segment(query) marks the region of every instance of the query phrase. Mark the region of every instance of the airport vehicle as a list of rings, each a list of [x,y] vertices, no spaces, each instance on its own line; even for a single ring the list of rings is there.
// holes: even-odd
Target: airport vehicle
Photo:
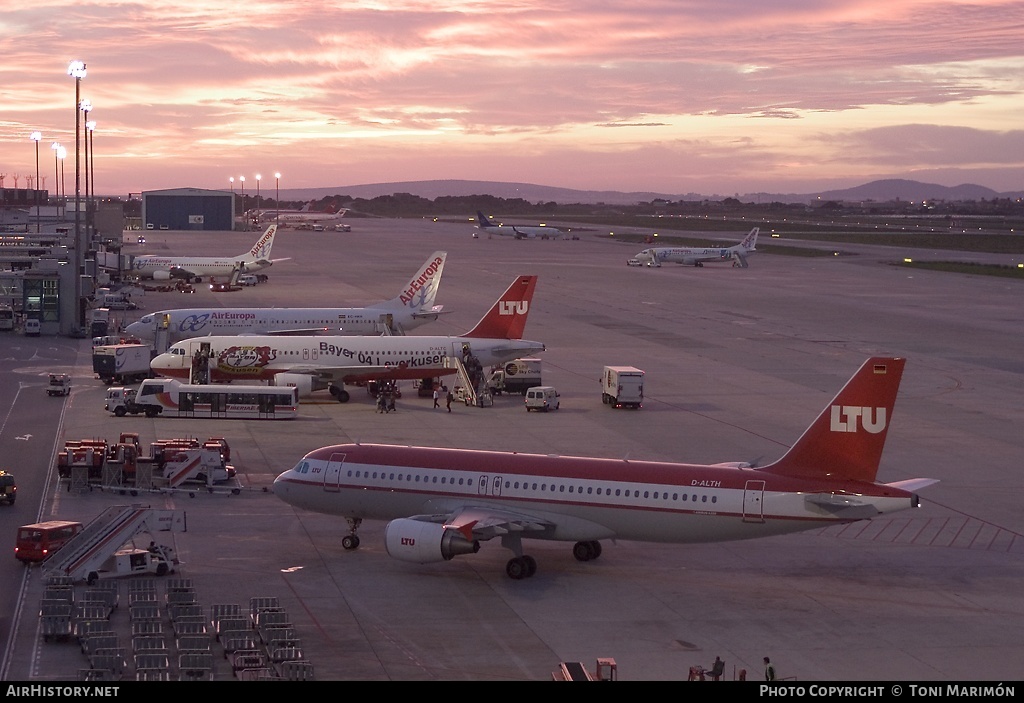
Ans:
[[[251,287],[257,285],[259,281],[255,274],[246,274],[238,276],[238,284]]]
[[[66,396],[70,394],[71,390],[71,376],[65,373],[48,373],[47,396]]]
[[[295,385],[301,396],[326,387],[339,402],[347,402],[350,397],[343,384],[384,380],[427,379],[458,373],[458,364],[475,367],[500,363],[544,351],[543,343],[523,340],[522,336],[537,280],[537,276],[519,276],[508,288],[472,330],[460,336],[375,336],[347,337],[325,336],[210,336],[180,341],[153,360],[152,367],[157,374],[173,378],[191,378],[193,358],[209,358],[209,381],[271,381],[276,385]]]
[[[236,264],[226,281],[217,281],[212,278],[209,287],[211,291],[215,293],[226,292],[233,292],[242,290],[243,286],[240,280],[242,267],[241,262]]]
[[[876,478],[905,362],[903,358],[869,357],[784,456],[768,465],[755,467],[746,461],[706,465],[604,458],[565,457],[507,452],[373,444],[333,445],[314,450],[276,478],[272,488],[279,498],[296,507],[345,517],[352,531],[341,540],[344,549],[358,548],[357,528],[363,519],[388,520],[384,538],[389,556],[407,562],[430,563],[478,552],[481,542],[497,537],[514,555],[505,568],[511,579],[529,578],[536,572],[536,560],[523,553],[523,538],[576,542],[572,551],[579,562],[599,558],[602,540],[617,539],[672,543],[731,541],[802,531],[861,520],[921,505],[916,491],[937,482],[920,478],[880,484]]]
[[[17,495],[17,484],[13,475],[6,471],[0,469],[0,501],[7,502],[10,506],[15,503]]]
[[[37,318],[30,317],[25,319],[24,326],[24,332],[25,336],[40,336],[41,332],[41,321]]]
[[[759,227],[754,227],[739,244],[729,247],[714,248],[684,247],[656,247],[644,249],[627,261],[627,265],[634,266],[660,267],[664,263],[676,263],[701,267],[705,262],[732,261],[734,267],[748,268],[747,256],[756,252],[755,246],[759,231]]]
[[[540,412],[547,412],[551,410],[558,410],[560,406],[560,395],[554,387],[548,386],[537,386],[527,390],[525,394],[524,404],[527,411],[536,410]]]
[[[164,351],[173,343],[194,337],[209,335],[312,335],[316,334],[355,335],[403,334],[439,317],[443,312],[443,306],[434,304],[447,255],[443,250],[432,254],[393,299],[363,308],[191,308],[165,310],[146,315],[126,328],[128,333],[154,343],[157,349]]]
[[[490,377],[487,382],[487,389],[494,395],[499,395],[503,393],[525,395],[529,388],[542,385],[542,360],[538,358],[525,358],[511,361],[493,369]]]
[[[0,331],[10,331],[14,329],[14,312],[12,307],[7,304],[0,304]]]
[[[351,226],[347,224],[342,224],[340,223],[335,225],[334,230],[340,232],[351,232]]]
[[[552,681],[617,681],[617,663],[613,658],[597,658],[594,672],[588,671],[582,662],[565,661],[559,663],[559,667],[552,672]]]
[[[111,345],[93,347],[92,354],[93,370],[106,385],[120,385],[138,382],[153,375],[150,364],[153,356],[153,350],[149,345],[141,344],[115,344]]]
[[[148,417],[164,416],[221,419],[246,419],[269,420],[294,419],[298,414],[298,390],[293,386],[278,386],[219,384],[183,384],[173,379],[162,378],[144,380],[138,388],[124,387],[108,389],[105,409],[117,416],[144,414]]]
[[[544,224],[536,225],[505,225],[494,222],[480,211],[477,211],[477,226],[480,231],[501,236],[509,236],[519,239],[548,239],[561,237],[565,232],[555,227],[549,227]]]
[[[15,557],[20,561],[27,564],[41,562],[83,530],[83,523],[72,521],[53,520],[20,526],[17,533],[15,548]]]
[[[171,547],[151,541],[148,549],[138,549],[131,544],[138,535],[160,532],[186,532],[186,514],[182,511],[160,510],[137,504],[129,506],[111,506],[86,525],[54,554],[43,562],[42,569],[45,578],[64,577],[74,582],[83,580],[91,585],[100,579],[141,574],[153,574],[161,576],[174,571],[178,561]]]
[[[90,332],[89,336],[94,338],[107,335],[109,330],[109,309],[105,308],[95,308],[89,311],[90,321]]]
[[[643,406],[645,372],[634,367],[624,366],[604,366],[602,373],[601,381],[602,387],[602,402],[616,408],[627,407],[637,409]]]
[[[271,251],[278,226],[271,224],[248,252],[234,257],[211,257],[144,255],[133,257],[131,274],[142,279],[169,280],[173,278],[182,279],[188,282],[201,282],[203,278],[229,277],[237,265],[241,264],[241,273],[251,273],[268,267],[285,259],[270,259]]]

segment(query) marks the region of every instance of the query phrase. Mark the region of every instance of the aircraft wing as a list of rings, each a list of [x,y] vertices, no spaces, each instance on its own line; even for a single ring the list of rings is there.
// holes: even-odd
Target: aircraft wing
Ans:
[[[541,532],[554,530],[555,525],[547,520],[526,514],[486,507],[463,506],[447,514],[425,515],[414,516],[409,519],[440,523],[446,528],[459,531],[467,540],[485,540],[515,532]]]

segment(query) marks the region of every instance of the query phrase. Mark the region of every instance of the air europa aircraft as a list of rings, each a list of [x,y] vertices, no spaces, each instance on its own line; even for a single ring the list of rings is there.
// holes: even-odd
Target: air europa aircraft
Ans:
[[[175,278],[198,282],[204,278],[228,278],[236,269],[240,273],[252,273],[268,267],[274,263],[288,259],[269,259],[277,229],[277,225],[270,225],[248,252],[232,257],[169,256],[151,255],[136,256],[132,263],[132,274],[140,278],[148,278],[156,280],[167,280]]]
[[[341,541],[345,550],[359,547],[357,529],[363,519],[389,520],[385,530],[386,552],[399,560],[418,563],[438,562],[479,551],[480,543],[497,537],[514,555],[506,564],[506,574],[514,580],[534,576],[537,561],[523,552],[523,539],[571,541],[576,560],[588,561],[601,556],[601,540],[616,539],[670,543],[716,542],[777,535],[856,521],[919,506],[918,490],[937,482],[929,478],[883,483],[875,481],[906,359],[877,357],[868,359],[791,448],[776,462],[757,468],[744,461],[706,465],[371,444],[344,444],[315,449],[274,480],[273,491],[285,502],[299,508],[345,517],[351,530]]]
[[[296,385],[301,395],[327,387],[340,403],[350,400],[343,384],[379,380],[429,379],[457,373],[452,357],[465,361],[472,358],[484,367],[530,356],[545,350],[545,344],[521,339],[537,280],[537,276],[519,276],[471,331],[459,336],[220,336],[199,337],[178,342],[151,362],[151,370],[163,376],[182,379],[190,378],[195,355],[208,358],[209,381],[270,381],[278,385]]]
[[[202,309],[192,308],[165,310],[147,314],[126,328],[126,332],[144,341],[155,341],[163,329],[167,331],[167,338],[160,347],[189,338],[207,335],[306,335],[320,334],[347,335],[401,334],[443,315],[443,306],[434,304],[446,259],[446,252],[438,251],[433,253],[393,299],[363,308],[218,308]]]

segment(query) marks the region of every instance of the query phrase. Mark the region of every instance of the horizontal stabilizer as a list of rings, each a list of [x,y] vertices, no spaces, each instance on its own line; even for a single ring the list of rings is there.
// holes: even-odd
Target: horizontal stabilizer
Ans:
[[[917,478],[885,484],[889,486],[912,493],[932,485],[938,483],[939,479],[921,478]]]
[[[820,494],[809,495],[804,498],[809,507],[813,505],[826,513],[842,519],[856,520],[873,518],[881,513],[874,504],[866,503],[850,495],[839,495],[831,493],[824,493]]]

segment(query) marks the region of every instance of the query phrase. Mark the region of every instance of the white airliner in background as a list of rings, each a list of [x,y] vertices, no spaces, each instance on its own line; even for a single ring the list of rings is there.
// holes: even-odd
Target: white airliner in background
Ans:
[[[536,226],[520,225],[507,225],[495,223],[479,210],[477,214],[478,229],[483,232],[505,236],[511,236],[518,239],[539,238],[557,238],[563,234],[562,230],[541,224]]]
[[[242,381],[271,381],[277,385],[296,385],[301,396],[326,387],[341,402],[347,402],[350,396],[342,384],[380,380],[431,379],[456,373],[457,368],[450,359],[467,360],[473,356],[482,368],[529,356],[545,350],[545,344],[521,339],[537,280],[537,276],[519,276],[471,331],[459,336],[221,336],[199,337],[178,342],[152,361],[151,368],[158,375],[188,380],[196,352],[207,351],[211,382]]]
[[[234,257],[215,257],[143,255],[135,257],[132,263],[132,274],[142,279],[166,280],[177,278],[192,282],[199,282],[204,278],[221,278],[226,279],[241,265],[240,273],[250,273],[261,270],[286,259],[269,259],[277,229],[276,225],[270,225],[248,252]]]
[[[128,334],[148,342],[156,342],[162,330],[167,329],[166,337],[161,339],[163,348],[184,339],[208,335],[312,335],[316,334],[359,335],[402,334],[436,318],[443,313],[443,306],[434,304],[447,254],[443,250],[433,253],[393,299],[370,306],[359,308],[194,308],[165,310],[147,314],[126,328]]]
[[[883,483],[875,481],[906,359],[878,357],[868,359],[791,448],[776,462],[756,468],[743,461],[708,465],[374,444],[331,445],[313,451],[275,479],[273,490],[280,499],[296,507],[347,518],[351,532],[342,539],[344,549],[358,548],[357,528],[363,519],[390,520],[385,530],[386,550],[391,557],[415,563],[439,562],[479,551],[481,542],[496,538],[514,554],[505,567],[512,579],[530,578],[536,571],[536,559],[523,553],[523,538],[574,542],[573,555],[582,562],[601,555],[601,540],[630,540],[670,543],[692,543],[737,540],[803,531],[856,521],[919,506],[918,490],[937,482],[929,478]]]
[[[718,248],[659,247],[644,249],[626,262],[630,265],[637,266],[659,267],[664,263],[676,263],[701,267],[706,262],[727,261],[732,260],[734,266],[746,268],[748,264],[746,257],[756,251],[755,246],[760,228],[754,227],[739,244],[730,247]]]

